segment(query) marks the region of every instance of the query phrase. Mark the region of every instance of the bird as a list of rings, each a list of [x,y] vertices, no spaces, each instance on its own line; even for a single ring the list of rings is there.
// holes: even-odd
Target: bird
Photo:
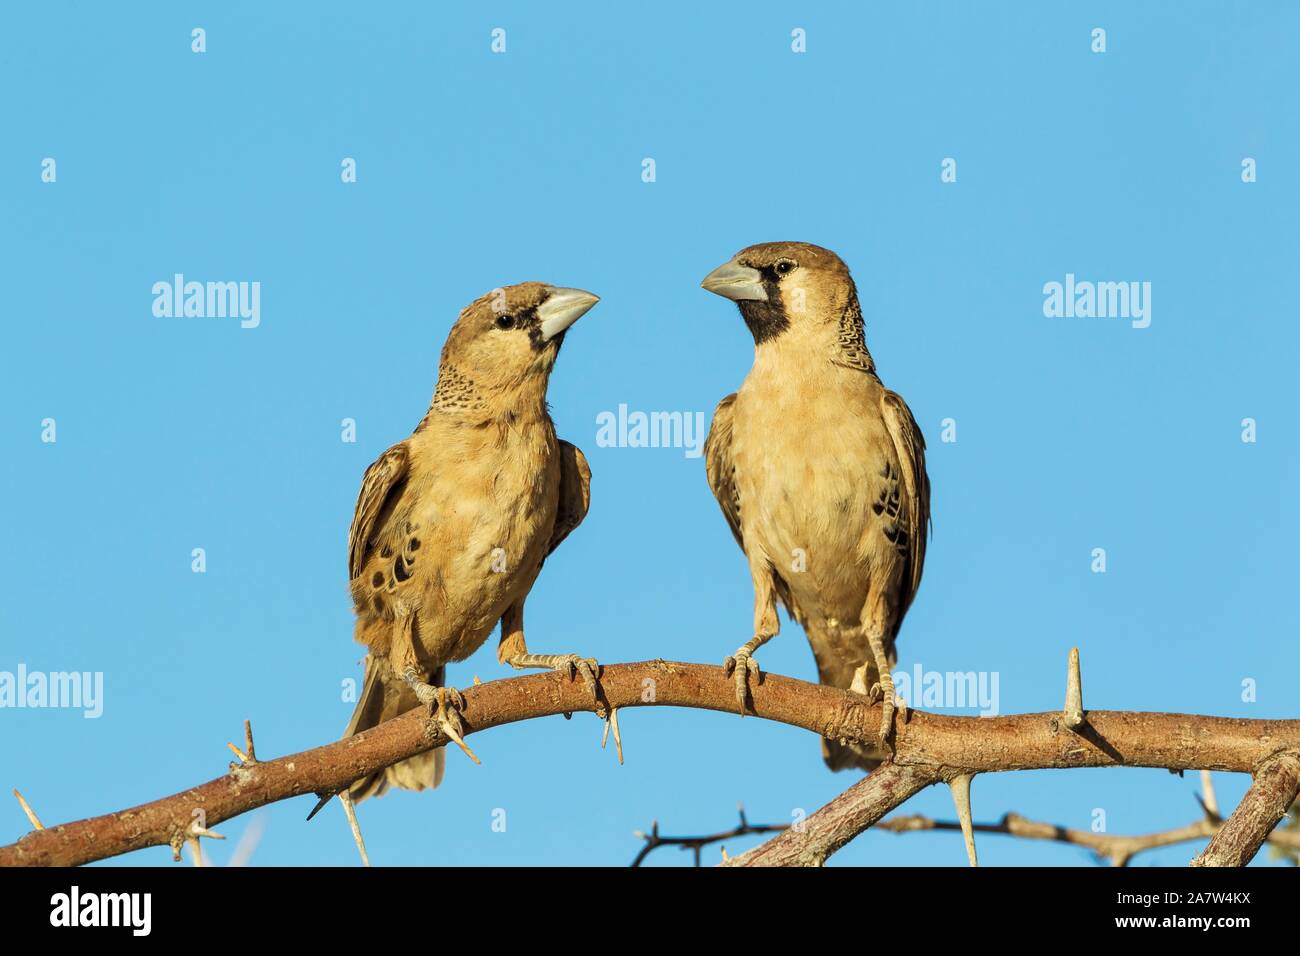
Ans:
[[[779,632],[778,600],[806,632],[821,683],[883,699],[879,744],[822,739],[822,754],[830,769],[872,769],[887,757],[895,708],[892,677],[899,627],[920,586],[930,519],[930,491],[923,434],[904,399],[883,385],[868,347],[856,286],[845,263],[833,251],[804,242],[774,242],[749,246],[706,276],[701,287],[735,302],[755,342],[754,362],[741,387],[718,403],[704,448],[708,483],[748,563],[755,595],[753,637],[724,661],[743,716],[750,679],[761,674],[753,654]]]
[[[599,663],[575,654],[530,654],[524,638],[524,605],[545,560],[585,518],[590,504],[590,468],[580,448],[557,437],[546,399],[548,380],[567,330],[599,301],[597,295],[578,289],[528,282],[494,289],[462,309],[443,346],[432,402],[411,436],[385,450],[365,471],[348,535],[348,570],[355,615],[355,639],[367,648],[362,688],[344,736],[349,737],[421,705],[434,706],[437,725],[477,763],[462,737],[462,695],[446,685],[446,664],[465,659],[482,646],[500,621],[499,661],[517,668],[552,668],[583,679],[595,696]],[[346,793],[355,803],[395,787],[414,790],[438,787],[444,774],[445,750],[440,747],[392,765],[351,784]]]

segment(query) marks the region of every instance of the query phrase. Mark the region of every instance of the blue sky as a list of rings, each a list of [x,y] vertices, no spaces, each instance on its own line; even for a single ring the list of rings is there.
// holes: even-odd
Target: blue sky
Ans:
[[[221,774],[247,717],[265,758],[333,740],[350,716],[339,687],[360,674],[346,583],[345,539],[362,470],[424,414],[445,333],[463,304],[503,283],[534,279],[595,290],[603,300],[569,335],[549,391],[559,434],[584,448],[594,472],[591,515],[548,564],[529,602],[530,648],[591,654],[609,663],[659,657],[716,663],[750,635],[752,590],[744,562],[705,484],[703,462],[677,449],[597,447],[597,415],[618,409],[707,412],[744,379],[753,346],[733,306],[697,288],[702,275],[751,242],[794,239],[834,248],[854,270],[880,375],[910,403],[930,445],[934,527],[922,588],[900,634],[900,667],[997,673],[1003,714],[1060,707],[1068,647],[1081,645],[1087,706],[1294,718],[1296,541],[1300,534],[1295,305],[1300,10],[1288,3],[826,4],[808,12],[773,3],[636,6],[243,4],[13,5],[0,28],[0,75],[8,89],[0,163],[0,249],[8,311],[0,369],[5,547],[0,552],[0,670],[103,672],[104,712],[0,709],[5,787],[18,786],[48,824],[148,801]],[[741,800],[755,822],[781,822],[825,803],[855,778],[828,772],[807,732],[727,715],[667,710],[624,712],[625,767],[601,749],[594,716],[528,722],[474,737],[481,768],[451,751],[443,789],[368,802],[360,809],[373,860],[387,864],[624,864],[654,817],[667,834],[727,829]],[[1102,809],[1111,833],[1145,832],[1191,821],[1197,781],[1153,769],[984,775],[973,787],[977,819],[1019,814],[1085,829]],[[232,839],[260,817],[257,864],[354,864],[356,855],[337,805],[307,825],[303,798],[222,825]],[[199,281],[260,281],[261,321],[154,317],[151,286],[179,272]],[[1043,285],[1078,280],[1151,282],[1151,322],[1044,316]],[[833,859],[839,864],[965,864],[959,837],[868,833]],[[1089,864],[1076,849],[986,836],[979,847],[986,864]],[[814,679],[805,637],[790,622],[758,658],[765,670]],[[490,641],[451,681],[508,677]],[[914,798],[905,811],[952,816],[944,790]],[[27,824],[15,805],[0,814],[0,841],[18,838]],[[1138,860],[1182,865],[1195,851],[1183,845]],[[1235,802],[1246,780],[1219,774],[1220,798]],[[163,864],[169,851],[153,848],[114,863]],[[357,183],[340,182],[343,158],[356,159]],[[663,850],[651,862],[684,865],[689,855]],[[207,52],[191,52],[192,28],[206,29]],[[207,573],[191,572],[191,549],[205,549]],[[943,159],[957,160],[957,182],[940,182]],[[791,52],[792,29],[806,30],[807,53]],[[356,419],[356,443],[340,440],[342,419]],[[1091,52],[1093,28],[1106,29],[1106,52]],[[1106,573],[1092,572],[1093,548],[1106,549]],[[1242,442],[1242,419],[1256,420],[1257,441]],[[489,49],[496,27],[506,30],[506,53]]]

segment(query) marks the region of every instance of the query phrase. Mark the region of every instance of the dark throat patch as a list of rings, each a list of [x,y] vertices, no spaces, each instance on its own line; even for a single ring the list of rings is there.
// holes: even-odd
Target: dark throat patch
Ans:
[[[791,326],[783,304],[778,278],[772,266],[759,269],[763,279],[763,285],[768,297],[768,301],[742,300],[737,303],[743,318],[753,337],[756,345],[772,340],[784,333]]]

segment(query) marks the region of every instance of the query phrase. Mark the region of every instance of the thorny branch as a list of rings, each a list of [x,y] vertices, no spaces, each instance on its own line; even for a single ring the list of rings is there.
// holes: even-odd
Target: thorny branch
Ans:
[[[1141,835],[1118,835],[1067,828],[1057,824],[1031,820],[1009,811],[997,823],[975,823],[972,828],[975,833],[994,834],[1073,845],[1092,851],[1099,859],[1117,867],[1126,866],[1135,855],[1144,851],[1213,837],[1225,824],[1219,813],[1209,773],[1205,771],[1203,775],[1204,795],[1196,797],[1202,809],[1202,818],[1184,826]],[[656,822],[650,835],[638,832],[637,836],[646,841],[631,865],[639,866],[650,853],[661,846],[677,846],[694,850],[695,866],[701,866],[701,852],[704,847],[746,835],[790,830],[793,824],[749,824],[742,807],[740,825],[730,830],[708,835],[674,837],[660,835]],[[870,829],[897,834],[924,832],[963,832],[959,821],[938,820],[922,815],[897,815],[879,821]],[[1300,852],[1300,830],[1278,828],[1265,841],[1284,855]]]
[[[895,758],[802,824],[818,833],[821,849],[799,849],[793,856],[828,854],[928,783],[969,773],[1092,766],[1145,766],[1178,770],[1200,768],[1251,773],[1280,750],[1300,750],[1300,720],[1255,720],[1157,713],[1090,711],[1078,728],[1067,727],[1060,711],[988,718],[948,716],[911,710],[895,730]],[[421,707],[360,735],[271,761],[249,754],[220,778],[137,807],[31,832],[14,844],[0,847],[0,865],[76,865],[151,846],[179,846],[194,836],[194,811],[201,811],[205,829],[261,806],[296,796],[337,794],[353,781],[389,765],[448,742]],[[552,673],[523,676],[465,688],[462,718],[466,735],[520,720],[602,708],[680,706],[734,713],[734,686],[721,667],[660,661],[602,667],[597,702],[583,684]],[[850,692],[767,673],[751,687],[753,714],[826,736],[866,742],[875,741],[881,706]],[[744,856],[776,862],[791,849],[785,833]],[[833,809],[852,834],[822,828]]]
[[[1143,851],[1211,837],[1222,827],[1223,823],[1204,818],[1184,826],[1144,835],[1115,835],[1067,828],[1054,824],[1030,820],[1014,813],[1006,813],[998,823],[974,824],[974,832],[996,834],[1076,845],[1090,850],[1113,866],[1126,866],[1134,855]],[[955,821],[937,821],[920,815],[905,815],[882,820],[874,829],[897,833],[928,831],[961,831],[960,824]],[[1269,838],[1268,843],[1283,849],[1300,849],[1300,833],[1276,831]]]
[[[693,836],[667,837],[660,835],[657,821],[652,821],[650,834],[635,830],[634,834],[644,841],[644,845],[631,863],[630,867],[639,867],[646,857],[657,848],[665,846],[675,846],[693,851],[694,866],[700,867],[702,849],[706,846],[747,835],[781,832],[789,828],[790,824],[749,824],[742,804],[738,809],[739,822],[737,826],[729,830],[707,835]]]
[[[1199,819],[1184,826],[1142,835],[1117,835],[1067,828],[1054,824],[1030,820],[1014,813],[1006,813],[998,823],[974,824],[974,832],[1003,834],[1021,838],[1070,844],[1090,850],[1099,858],[1116,867],[1126,866],[1135,855],[1144,851],[1213,837],[1224,826],[1209,771],[1202,771],[1203,794],[1196,797],[1203,812]],[[960,823],[952,821],[937,821],[921,815],[901,815],[887,819],[876,825],[875,829],[899,834],[925,831],[961,831]],[[1267,842],[1284,853],[1300,851],[1300,831],[1279,828],[1268,837]]]
[[[1255,771],[1253,783],[1226,823],[1218,831],[1203,852],[1191,862],[1193,866],[1241,867],[1251,860],[1300,793],[1300,751],[1295,749],[1274,754],[1261,763]]]
[[[919,791],[942,779],[940,768],[885,763],[805,820],[771,840],[721,865],[730,867],[769,866],[820,866],[836,851]]]

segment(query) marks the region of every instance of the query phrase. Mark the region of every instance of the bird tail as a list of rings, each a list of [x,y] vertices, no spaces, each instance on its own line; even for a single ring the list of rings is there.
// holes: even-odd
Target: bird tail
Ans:
[[[343,736],[350,737],[419,706],[419,701],[412,690],[402,681],[394,677],[387,659],[367,655],[363,687],[355,710]],[[383,795],[391,786],[412,790],[435,788],[442,782],[445,764],[445,748],[439,747],[399,762],[353,783],[348,790],[355,803],[370,797]],[[440,687],[445,679],[445,668],[440,667],[433,673],[430,683]]]
[[[879,766],[887,756],[878,745],[867,745],[849,741],[842,743],[823,737],[822,744],[822,752],[825,763],[833,771],[855,768],[870,772]]]

